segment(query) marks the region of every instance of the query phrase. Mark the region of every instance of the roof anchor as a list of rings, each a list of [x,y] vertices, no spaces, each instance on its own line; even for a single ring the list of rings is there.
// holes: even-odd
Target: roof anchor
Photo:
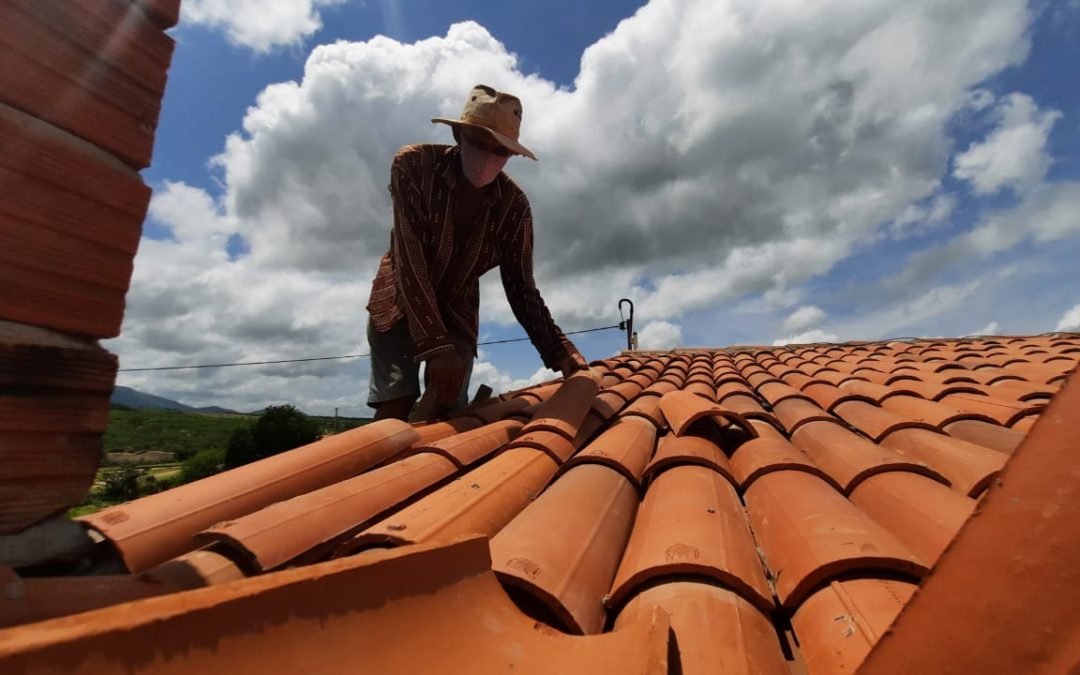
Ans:
[[[634,314],[634,304],[629,298],[624,298],[619,300],[618,304],[621,320],[618,326],[620,330],[625,330],[627,335],[627,350],[637,350],[637,335],[633,328]],[[629,304],[629,318],[625,318],[623,314],[623,303]]]

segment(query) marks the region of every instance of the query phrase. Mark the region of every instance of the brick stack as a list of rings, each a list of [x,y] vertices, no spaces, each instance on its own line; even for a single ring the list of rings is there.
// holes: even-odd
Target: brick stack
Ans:
[[[115,336],[120,332],[126,294],[151,192],[137,172],[148,166],[174,41],[162,31],[178,22],[179,0],[0,0],[0,535],[16,532],[83,499],[101,460],[101,437],[107,422],[109,396],[115,380],[117,359],[98,345],[96,340]]]

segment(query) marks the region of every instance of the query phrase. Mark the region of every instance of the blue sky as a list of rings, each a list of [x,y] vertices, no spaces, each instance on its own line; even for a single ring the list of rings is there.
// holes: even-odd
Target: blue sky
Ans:
[[[506,169],[527,190],[537,219],[537,278],[557,320],[567,331],[615,323],[619,297],[635,299],[643,346],[666,347],[992,333],[1040,333],[1080,323],[1080,281],[1074,267],[1080,248],[1080,93],[1071,64],[1080,63],[1079,3],[1012,0],[891,3],[858,2],[800,7],[773,2],[654,0],[632,19],[642,3],[287,0],[280,18],[258,3],[186,0],[152,163],[143,176],[156,190],[132,286],[124,335],[110,344],[127,367],[317,356],[365,351],[363,307],[374,264],[385,249],[389,225],[384,175],[394,148],[405,142],[450,142],[426,118],[455,113],[470,83],[484,81],[520,94],[527,108],[523,140],[542,156],[538,164],[513,159]],[[287,399],[320,413],[331,407],[362,414],[368,366],[363,361],[265,369],[125,376],[121,383],[193,403],[249,408]],[[485,348],[475,380],[504,388],[547,377],[528,343]],[[498,339],[521,335],[495,285],[484,279],[483,338]],[[604,358],[624,346],[622,334],[610,330],[576,338],[587,358]]]

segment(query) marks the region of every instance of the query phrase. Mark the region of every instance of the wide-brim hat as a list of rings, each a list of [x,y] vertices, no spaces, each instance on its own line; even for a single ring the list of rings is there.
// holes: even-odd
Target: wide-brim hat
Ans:
[[[474,87],[469,95],[459,119],[433,118],[432,123],[443,123],[455,128],[468,127],[482,130],[506,149],[516,154],[536,160],[536,156],[529,150],[518,142],[522,117],[522,108],[521,101],[513,95],[497,91],[491,87],[482,84]]]

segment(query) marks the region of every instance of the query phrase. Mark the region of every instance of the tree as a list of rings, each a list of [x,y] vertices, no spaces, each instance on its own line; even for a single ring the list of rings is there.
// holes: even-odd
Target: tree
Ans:
[[[146,472],[132,463],[125,463],[103,475],[103,486],[101,493],[106,500],[113,502],[129,501],[141,497],[140,480]]]
[[[225,468],[232,468],[274,455],[316,441],[320,435],[318,426],[314,420],[290,405],[268,407],[255,424],[248,428],[234,431],[225,454]]]
[[[225,451],[220,449],[205,449],[186,459],[181,466],[180,483],[187,483],[213,475],[222,471],[225,465]]]

